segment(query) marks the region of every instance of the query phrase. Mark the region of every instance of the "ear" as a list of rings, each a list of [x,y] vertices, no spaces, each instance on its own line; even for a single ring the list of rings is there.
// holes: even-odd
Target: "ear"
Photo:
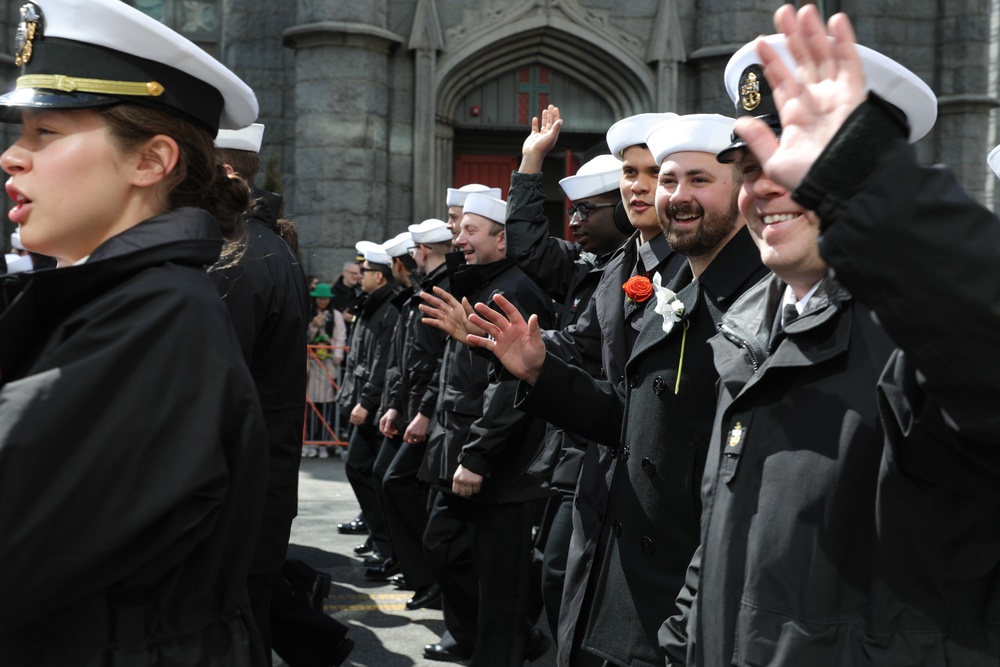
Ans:
[[[497,247],[499,251],[505,254],[506,247],[505,240],[505,229],[497,233]]]
[[[149,187],[159,184],[176,168],[179,158],[179,148],[177,142],[171,137],[160,134],[151,138],[138,150],[138,159],[135,164],[132,175],[133,184],[140,187]]]
[[[236,173],[232,166],[224,163],[222,166],[223,166],[227,174],[227,176],[231,177]]]

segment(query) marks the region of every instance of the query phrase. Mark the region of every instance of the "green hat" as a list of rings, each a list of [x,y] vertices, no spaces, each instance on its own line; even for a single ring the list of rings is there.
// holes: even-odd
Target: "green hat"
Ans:
[[[333,298],[333,294],[330,285],[326,283],[318,283],[315,288],[315,289],[310,292],[310,296],[316,298]]]

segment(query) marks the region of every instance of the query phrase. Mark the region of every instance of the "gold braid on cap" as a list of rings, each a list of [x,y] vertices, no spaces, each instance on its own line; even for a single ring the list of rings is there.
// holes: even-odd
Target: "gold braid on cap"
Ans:
[[[143,96],[157,97],[163,94],[164,88],[161,84],[155,81],[145,82],[132,82],[72,77],[64,75],[35,74],[20,76],[16,82],[16,89],[37,88],[56,90],[64,92],[83,92],[110,95]]]

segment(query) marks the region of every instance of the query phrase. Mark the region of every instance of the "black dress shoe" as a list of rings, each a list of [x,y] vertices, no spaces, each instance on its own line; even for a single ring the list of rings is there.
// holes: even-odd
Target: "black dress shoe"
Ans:
[[[356,555],[361,556],[368,554],[372,552],[374,548],[370,541],[367,541],[354,547],[353,551]]]
[[[398,574],[389,578],[389,582],[396,586],[398,589],[407,590],[412,590],[412,589],[403,574]]]
[[[346,523],[341,523],[337,525],[338,532],[342,534],[363,534],[369,532],[367,524],[362,519],[356,519]]]
[[[309,599],[311,608],[317,611],[323,611],[323,605],[330,592],[332,579],[330,574],[325,572],[319,572],[316,577],[310,590]]]
[[[365,556],[362,562],[366,567],[371,567],[380,565],[384,563],[386,559],[382,557],[379,553],[375,552],[366,556]]]
[[[472,656],[471,652],[464,652],[456,646],[448,647],[438,643],[436,644],[426,645],[423,652],[423,657],[430,660],[438,661],[457,662],[469,660]]]
[[[384,581],[393,575],[400,572],[400,567],[398,563],[392,559],[388,559],[381,564],[367,568],[364,575],[366,579],[374,581]]]
[[[406,602],[405,606],[407,610],[415,610],[423,608],[434,609],[441,609],[441,592],[439,587],[436,583],[432,583],[417,590],[412,598]]]
[[[532,662],[544,656],[548,649],[550,642],[549,638],[538,628],[532,628],[526,639],[525,654],[525,660]]]

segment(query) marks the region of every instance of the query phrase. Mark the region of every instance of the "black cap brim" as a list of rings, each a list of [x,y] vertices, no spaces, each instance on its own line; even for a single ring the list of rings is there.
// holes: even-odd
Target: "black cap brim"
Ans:
[[[744,158],[747,152],[747,143],[734,132],[732,136],[732,144],[717,154],[717,160],[719,163],[728,164],[739,162]],[[767,114],[755,117],[765,122],[771,129],[774,133],[776,137],[780,139],[782,130],[779,117],[775,114]]]

